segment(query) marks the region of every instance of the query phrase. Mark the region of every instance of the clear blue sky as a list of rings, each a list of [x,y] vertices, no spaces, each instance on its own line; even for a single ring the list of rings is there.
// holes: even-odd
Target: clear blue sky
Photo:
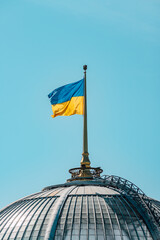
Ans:
[[[66,0],[1,0],[0,5],[0,107],[1,111],[0,124],[0,187],[1,191],[0,208],[20,198],[38,191],[46,186],[65,182],[70,176],[67,169],[80,166],[82,147],[83,116],[79,116],[51,118],[51,108],[47,95],[54,89],[65,84],[80,80],[83,76],[82,65],[88,64],[87,78],[88,106],[88,133],[90,158],[93,167],[101,166],[106,174],[118,175],[131,181],[137,185],[149,196],[160,200],[159,186],[160,182],[160,46],[160,0],[136,0],[132,1],[126,0]]]

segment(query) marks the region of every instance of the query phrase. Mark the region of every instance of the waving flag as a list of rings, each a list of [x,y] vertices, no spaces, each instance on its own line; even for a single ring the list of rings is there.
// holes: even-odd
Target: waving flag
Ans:
[[[84,96],[84,79],[74,83],[68,84],[64,86],[58,88],[52,91],[48,96],[50,99],[50,100],[52,107],[53,114],[52,116],[53,118],[57,116],[69,116],[75,114],[83,114]]]

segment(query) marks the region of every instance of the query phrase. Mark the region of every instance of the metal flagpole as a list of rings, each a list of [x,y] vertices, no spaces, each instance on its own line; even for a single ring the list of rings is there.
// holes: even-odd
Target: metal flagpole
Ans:
[[[90,166],[90,161],[88,155],[89,157],[88,148],[88,144],[87,127],[87,101],[86,84],[86,75],[87,65],[85,65],[83,66],[84,72],[84,109],[83,116],[84,114],[83,121],[83,150],[81,164],[82,167],[86,167],[89,168]]]
[[[83,113],[83,150],[81,162],[81,167],[79,168],[74,168],[69,170],[72,176],[71,179],[66,180],[68,181],[68,182],[76,180],[90,180],[96,177],[100,177],[100,174],[104,171],[100,168],[94,168],[90,167],[90,163],[88,150],[88,146],[87,127],[87,101],[86,76],[87,65],[85,65],[83,66],[84,72],[84,101],[83,108],[84,106]]]

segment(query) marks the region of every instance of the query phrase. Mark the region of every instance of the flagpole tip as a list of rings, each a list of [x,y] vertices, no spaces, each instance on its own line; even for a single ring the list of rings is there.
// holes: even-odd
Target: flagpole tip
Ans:
[[[87,69],[87,65],[83,65],[83,68],[86,72]]]

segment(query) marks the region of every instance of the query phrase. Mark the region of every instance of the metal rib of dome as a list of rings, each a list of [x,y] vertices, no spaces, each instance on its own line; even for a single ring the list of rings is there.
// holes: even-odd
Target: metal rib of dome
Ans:
[[[113,181],[108,182],[104,179],[100,179],[89,181],[77,181],[59,185],[47,187],[40,192],[26,197],[15,202],[0,211],[0,240],[45,240],[49,239],[62,240],[76,239],[91,240],[110,240],[114,239],[119,240],[135,239],[144,240],[159,239],[159,229],[160,225],[156,219],[155,213],[149,209],[148,204],[152,204],[155,212],[160,214],[160,202],[146,197],[140,190],[135,194],[137,188],[132,183],[132,188],[130,185],[130,193],[127,189],[128,183],[122,185],[123,179],[119,178],[120,186]],[[143,196],[144,201],[140,200]]]

